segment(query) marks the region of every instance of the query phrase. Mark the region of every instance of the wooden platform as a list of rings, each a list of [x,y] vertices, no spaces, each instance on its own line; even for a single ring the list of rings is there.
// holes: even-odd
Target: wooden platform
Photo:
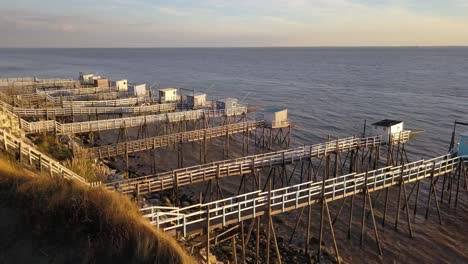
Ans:
[[[92,158],[106,158],[138,152],[153,149],[165,147],[176,144],[199,141],[204,140],[256,130],[258,127],[263,126],[264,121],[248,121],[233,124],[189,131],[178,133],[159,136],[142,139],[123,142],[116,144],[91,148],[90,153]]]
[[[173,188],[225,177],[236,176],[249,173],[262,168],[277,166],[283,164],[292,164],[307,159],[321,157],[338,152],[345,152],[360,148],[364,148],[375,147],[384,143],[379,135],[375,137],[359,138],[351,137],[314,145],[301,147],[255,155],[234,159],[219,161],[201,165],[184,168],[162,173],[124,180],[116,182],[105,184],[108,189],[116,189],[123,193],[130,194],[134,193],[143,194],[162,191]],[[410,130],[405,133],[411,134]]]
[[[291,186],[264,192],[257,191],[237,196],[202,204],[198,204],[182,208],[167,208],[159,206],[149,207],[141,209],[145,217],[158,227],[166,231],[176,230],[180,231],[185,235],[192,231],[200,228],[209,223],[210,229],[221,228],[266,214],[277,215],[313,204],[318,204],[323,196],[328,202],[338,200],[361,193],[365,190],[372,192],[397,185],[401,182],[409,183],[432,177],[436,177],[455,171],[462,160],[457,157],[452,157],[445,155],[429,160],[422,160],[406,164],[402,166],[391,166],[359,174],[353,173],[322,181],[315,182],[311,181]]]
[[[106,114],[116,114],[135,115],[139,115],[151,113],[171,112],[177,110],[177,107],[175,103],[168,103],[164,104],[158,104],[130,107],[132,106],[106,107],[80,107],[74,106],[68,107],[42,108],[27,108],[13,107],[10,105],[8,105],[10,111],[16,114],[21,117],[39,117],[43,118],[50,117],[77,116],[90,116]]]
[[[239,107],[228,111],[222,110],[199,110],[175,112],[162,114],[120,118],[71,123],[62,124],[53,120],[46,121],[30,122],[21,119],[21,127],[27,134],[49,132],[53,132],[58,135],[65,134],[69,134],[93,132],[109,130],[115,129],[137,127],[146,124],[168,122],[168,123],[185,121],[190,120],[196,120],[204,118],[215,118],[229,116],[240,116],[247,113],[246,107]]]

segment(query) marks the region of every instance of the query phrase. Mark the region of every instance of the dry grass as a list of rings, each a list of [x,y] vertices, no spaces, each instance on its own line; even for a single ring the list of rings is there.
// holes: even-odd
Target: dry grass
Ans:
[[[33,138],[33,142],[37,147],[39,151],[49,154],[50,156],[59,161],[63,161],[67,159],[71,158],[72,154],[68,148],[68,147],[58,142],[57,141],[54,136],[48,136],[44,134],[42,134],[35,137]]]
[[[102,189],[92,189],[68,180],[54,178],[26,176],[27,173],[12,167],[7,162],[0,160],[0,200],[3,207],[12,208],[21,213],[25,228],[31,228],[32,233],[40,235],[41,240],[58,239],[64,244],[73,246],[79,253],[81,263],[190,263],[194,262],[182,248],[168,235],[157,230],[147,221],[141,217],[135,205],[125,196]]]
[[[89,158],[89,154],[87,150],[83,149],[78,155],[75,155],[64,162],[64,165],[79,175],[91,182],[102,180],[101,177],[98,177],[95,162]]]

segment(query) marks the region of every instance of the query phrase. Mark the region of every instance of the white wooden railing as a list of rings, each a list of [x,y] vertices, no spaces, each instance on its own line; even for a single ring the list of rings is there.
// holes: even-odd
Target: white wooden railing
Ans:
[[[164,122],[177,122],[205,118],[220,117],[225,116],[246,114],[248,110],[244,107],[240,107],[229,111],[219,110],[198,110],[175,112],[162,114],[120,118],[71,123],[62,124],[53,120],[33,122],[21,121],[21,128],[27,133],[31,133],[54,132],[59,135],[62,134],[69,134],[90,132],[97,131],[102,131],[114,129],[118,129],[124,127],[136,127],[145,124]]]
[[[382,140],[381,136],[373,136],[375,137],[359,138],[351,137],[308,146],[304,146],[300,147],[254,155],[233,159],[214,162],[175,170],[152,175],[139,177],[106,184],[106,187],[112,189],[116,188],[124,193],[133,193],[138,187],[138,192],[142,194],[174,188],[174,186],[182,186],[213,179],[235,175],[239,175],[252,172],[254,170],[284,164],[290,164],[311,158],[322,157],[331,153],[349,151],[353,149],[374,147],[382,144]]]
[[[222,227],[264,214],[268,209],[273,214],[279,214],[319,202],[323,196],[328,202],[363,192],[365,188],[370,192],[396,185],[402,181],[406,183],[417,181],[430,177],[436,177],[447,173],[454,172],[461,161],[458,157],[452,157],[445,155],[429,160],[422,160],[399,166],[391,166],[358,174],[353,173],[325,180],[324,192],[322,192],[323,181],[307,182],[266,192],[257,191],[207,203],[193,205],[182,208],[149,207],[141,209],[143,215],[159,228],[167,231],[175,229],[182,230],[184,235],[199,224],[209,222],[215,226]]]

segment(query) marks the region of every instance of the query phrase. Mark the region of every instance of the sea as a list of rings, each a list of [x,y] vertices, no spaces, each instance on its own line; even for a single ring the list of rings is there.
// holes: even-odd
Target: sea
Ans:
[[[406,129],[425,131],[408,144],[407,150],[412,160],[447,154],[454,121],[468,121],[468,47],[393,47],[363,48],[167,48],[31,49],[0,49],[0,77],[36,76],[40,78],[77,78],[80,71],[94,73],[114,80],[124,78],[134,83],[146,83],[155,87],[172,87],[194,89],[198,92],[206,92],[209,98],[235,97],[260,111],[271,106],[288,109],[289,118],[294,124],[292,144],[297,145],[321,143],[328,137],[345,137],[362,134],[366,122],[368,132],[372,128],[371,124],[384,119],[402,120]],[[387,257],[378,257],[372,248],[358,254],[359,248],[348,242],[341,245],[346,260],[352,262],[406,262],[401,256],[417,255],[407,261],[456,263],[468,262],[467,207],[444,213],[452,227],[439,228],[437,221],[427,222],[417,218],[421,225],[428,224],[430,228],[420,228],[420,240],[405,240],[406,234],[384,230],[384,235]],[[468,127],[460,127],[456,133],[468,131]],[[440,246],[431,251],[433,243]],[[465,205],[468,199],[465,193]]]

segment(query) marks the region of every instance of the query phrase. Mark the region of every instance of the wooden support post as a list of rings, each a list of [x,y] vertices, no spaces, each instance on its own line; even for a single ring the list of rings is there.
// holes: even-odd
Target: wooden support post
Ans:
[[[399,181],[399,189],[397,201],[396,215],[395,220],[395,225],[394,227],[396,232],[398,230],[398,226],[400,213],[401,194],[403,189],[404,181],[403,183],[404,165],[405,167],[404,161],[402,158],[400,163],[401,169]]]
[[[208,205],[207,209],[206,226],[206,238],[207,236],[206,243],[206,252],[207,264],[210,264],[210,257],[209,259],[210,253],[210,209]]]
[[[287,243],[291,244],[293,238],[299,223],[301,219],[305,209],[309,207],[302,207],[301,211],[296,221],[295,225],[288,241],[290,241]],[[310,226],[308,226],[308,230],[310,230]]]
[[[231,241],[232,246],[233,258],[233,263],[237,264],[238,263],[237,259],[237,255],[236,242],[235,236],[232,236]]]
[[[271,187],[272,185],[270,180],[269,184],[268,197],[268,202],[267,207],[268,205],[267,214],[267,227],[266,250],[266,264],[269,264],[270,262],[270,238],[271,234],[270,234],[272,226],[271,225],[270,216],[271,218]]]
[[[128,146],[129,145],[125,144],[125,162],[127,177],[129,177],[129,165],[128,150]]]
[[[39,153],[38,161],[39,165],[39,172],[41,176],[43,172],[42,166],[42,162],[43,160],[42,155],[43,154]]]
[[[244,232],[244,221],[241,221],[240,226],[241,224],[241,235],[242,251],[242,263],[245,264],[246,264],[246,246]]]
[[[270,214],[269,220],[272,231],[273,237],[273,239],[275,243],[275,249],[278,259],[278,263],[280,264],[282,263],[281,256],[279,249],[276,233],[273,223],[271,215]]]
[[[463,160],[460,160],[456,175],[457,175],[457,184],[456,191],[455,202],[455,206],[456,208],[458,204],[458,200],[460,188],[460,180],[462,172],[464,169],[464,165]]]
[[[376,243],[379,254],[380,255],[382,256],[383,254],[381,247],[379,238],[378,233],[377,227],[375,219],[374,211],[373,210],[372,199],[369,193],[367,192],[369,202],[369,206],[371,214],[374,231],[374,234],[376,239]]]
[[[325,209],[325,185],[326,175],[330,174],[328,173],[329,167],[330,157],[328,154],[326,157],[326,164],[324,168],[324,175],[322,180],[321,199],[321,211],[320,218],[319,237],[319,241],[317,257],[317,261],[320,262],[320,260],[322,253],[323,232],[323,225]]]
[[[247,135],[246,133],[247,138],[246,141],[247,139],[246,144],[246,155],[249,155],[249,149],[250,139],[250,135],[251,133],[249,129],[249,125],[247,123]]]
[[[328,204],[325,198],[324,199],[323,203],[325,204],[325,208],[327,213],[329,225],[332,237],[334,248],[337,260],[337,263],[341,264],[341,260],[338,248],[333,226],[331,218],[329,209]]]
[[[365,178],[364,182],[363,191],[364,196],[363,197],[363,204],[361,224],[361,230],[360,241],[360,245],[362,248],[364,238],[365,220],[365,212],[367,204],[367,194],[366,196],[367,190],[367,184],[368,174],[368,170],[366,170],[365,174]]]
[[[414,217],[416,216],[418,204],[419,198],[420,181],[421,180],[418,180],[416,184],[417,186],[415,198],[414,212],[413,210]]]
[[[442,221],[440,211],[439,204],[434,183],[435,169],[435,160],[432,165],[433,167],[431,173],[430,184],[430,190],[428,199],[425,218],[428,219],[431,197],[433,195],[435,200],[438,216],[440,225],[442,225]]]
[[[256,238],[256,262],[254,263],[259,263],[260,259],[260,225],[261,217],[259,216],[257,217]]]
[[[21,164],[23,160],[22,158],[23,144],[22,140],[21,139],[20,142],[18,144],[19,148],[18,146],[18,159]]]
[[[410,219],[409,206],[406,206],[407,226],[408,224],[409,237],[412,238],[413,236],[412,227]],[[407,200],[409,200],[406,193],[406,185],[403,180],[403,178],[402,176],[401,182],[403,186],[403,190],[404,198],[407,204],[409,201]]]

